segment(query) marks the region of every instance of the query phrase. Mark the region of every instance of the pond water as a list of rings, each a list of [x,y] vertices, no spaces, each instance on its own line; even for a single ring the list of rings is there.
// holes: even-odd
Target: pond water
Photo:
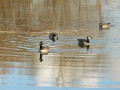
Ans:
[[[120,0],[60,0],[0,0],[0,88],[3,90],[51,90],[55,89],[62,90],[84,89],[86,88],[91,89],[95,88],[96,89],[120,89],[120,29]],[[41,41],[49,46],[50,51],[49,54],[41,56],[44,61],[40,62],[39,44]],[[86,39],[89,35],[94,38],[90,41],[90,45],[89,49],[80,47],[79,47],[77,39]],[[100,22],[104,23],[111,22],[111,27],[106,30],[99,30],[99,24]],[[49,39],[49,34],[53,32],[57,33],[59,38],[57,41],[53,42]]]

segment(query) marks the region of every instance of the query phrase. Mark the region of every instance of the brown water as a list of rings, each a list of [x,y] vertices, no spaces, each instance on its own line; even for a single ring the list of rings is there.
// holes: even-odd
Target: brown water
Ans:
[[[120,0],[60,0],[0,0],[0,86],[2,90],[42,90],[51,90],[55,89],[64,90],[90,88],[102,89],[106,88],[113,89],[117,89],[119,90],[120,86],[120,37],[119,39],[120,32],[119,27],[120,19]],[[48,55],[43,55],[43,62],[40,62],[39,57],[40,59],[39,46],[40,40],[44,43],[49,45],[50,51]],[[83,48],[79,47],[77,39],[81,38],[85,38],[89,35],[94,38],[90,41],[91,45],[88,51],[87,48]],[[111,22],[111,27],[107,30],[100,31],[98,26],[100,22]],[[59,40],[53,43],[48,37],[51,32],[59,33]]]

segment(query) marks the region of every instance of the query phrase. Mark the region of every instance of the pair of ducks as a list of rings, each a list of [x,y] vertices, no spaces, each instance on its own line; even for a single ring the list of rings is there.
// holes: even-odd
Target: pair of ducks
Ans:
[[[49,52],[49,47],[45,44],[42,43],[44,42],[40,42],[39,46],[40,44],[40,51],[39,49],[40,55],[40,60],[42,63],[43,59],[42,56],[48,54]],[[54,43],[56,39],[57,41],[58,39],[58,35],[56,33],[52,33],[49,35],[49,39],[53,41]]]
[[[81,47],[87,47],[89,50],[90,43],[90,39],[94,39],[90,36],[87,36],[87,39],[77,39],[78,41],[78,45]],[[108,29],[110,27],[110,23],[99,23],[99,30],[106,29]]]
[[[40,51],[39,49],[40,54],[45,55],[49,53],[49,47],[46,45],[42,43],[44,42],[40,42],[39,46],[40,44]],[[50,33],[49,37],[50,41],[51,39],[54,43],[57,39],[58,41],[58,37],[57,33]]]
[[[89,48],[90,44],[90,39],[92,39],[92,37],[91,36],[87,36],[87,39],[77,39],[78,41],[78,45],[81,47],[85,47]],[[44,42],[40,42],[40,52],[43,56],[44,55],[49,53],[49,47],[46,45],[42,43]],[[110,23],[99,23],[99,27],[100,31],[102,29],[108,29],[110,27]],[[49,39],[53,41],[54,43],[56,39],[57,40],[58,40],[58,36],[57,33],[52,33],[49,35]]]

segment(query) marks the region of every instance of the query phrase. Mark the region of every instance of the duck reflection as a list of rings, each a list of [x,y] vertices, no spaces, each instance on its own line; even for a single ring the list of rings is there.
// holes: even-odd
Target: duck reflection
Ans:
[[[41,63],[43,60],[42,56],[45,55],[47,55],[49,52],[49,47],[46,45],[42,43],[44,42],[40,42],[39,46],[40,44],[40,51],[39,49],[40,55],[40,59]]]
[[[42,54],[40,54],[40,62],[42,62],[43,61]]]
[[[57,39],[58,41],[58,37],[57,33],[50,33],[49,37],[50,41],[51,39],[54,43]]]
[[[82,45],[79,43],[78,42],[78,46],[81,48],[87,48],[87,54],[90,54],[90,49],[89,51],[90,46],[86,46],[86,47]]]
[[[78,43],[78,46],[81,48],[85,48],[85,47]],[[89,50],[90,46],[86,46],[87,50]]]

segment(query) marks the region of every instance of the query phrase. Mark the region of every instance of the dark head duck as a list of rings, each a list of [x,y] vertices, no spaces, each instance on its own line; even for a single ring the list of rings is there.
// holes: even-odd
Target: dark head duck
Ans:
[[[46,45],[42,43],[44,42],[40,42],[39,46],[40,44],[40,51],[39,49],[40,54],[44,55],[49,53],[49,47]]]
[[[86,47],[90,45],[90,39],[92,39],[92,37],[91,36],[87,36],[87,39],[77,39],[78,41],[78,45],[81,47]]]
[[[49,38],[51,40],[54,42],[56,41],[54,40],[58,40],[58,36],[57,33],[50,33]]]
[[[110,23],[99,23],[99,30],[104,29],[108,29],[110,27]]]

